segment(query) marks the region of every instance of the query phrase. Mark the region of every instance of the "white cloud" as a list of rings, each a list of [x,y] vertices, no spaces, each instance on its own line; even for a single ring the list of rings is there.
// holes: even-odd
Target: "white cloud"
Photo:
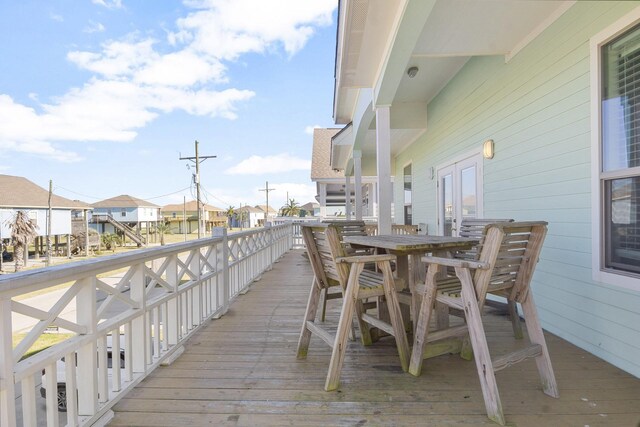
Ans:
[[[279,155],[265,156],[252,156],[243,160],[235,166],[230,168],[225,171],[226,174],[237,175],[251,175],[271,173],[279,173],[297,170],[310,170],[311,164],[311,160],[294,157],[287,153],[277,154]]]
[[[51,12],[49,16],[53,21],[59,22],[63,22],[64,20],[63,16],[55,13]]]
[[[316,124],[317,125],[310,126],[306,126],[304,131],[306,134],[313,135],[314,131],[314,129],[321,128],[321,126]]]
[[[222,59],[233,60],[243,53],[254,52],[264,52],[271,48],[282,46],[287,54],[292,55],[301,49],[312,35],[316,26],[326,26],[331,24],[332,14],[336,6],[335,0],[275,0],[271,1],[259,0],[202,0],[186,2],[188,6],[203,9],[190,14],[185,18],[178,20],[178,31],[171,34],[169,40],[175,43],[190,43],[191,47],[199,52],[209,54]]]
[[[99,5],[105,7],[109,9],[116,9],[121,8],[123,7],[122,2],[122,0],[91,0],[93,4]]]
[[[104,32],[105,28],[103,24],[99,23],[100,22],[89,21],[89,25],[88,26],[84,28],[83,32],[88,33]]]
[[[299,205],[303,205],[309,202],[315,201],[316,190],[316,186],[312,184],[284,183],[274,183],[274,187],[278,190],[270,195],[270,203],[274,208],[278,209],[287,203],[287,193],[289,198],[290,199],[294,199]]]
[[[335,0],[191,0],[184,3],[195,10],[185,17],[177,20],[175,30],[167,35],[166,42],[134,33],[120,39],[107,41],[96,51],[70,51],[66,58],[80,68],[94,74],[88,81],[47,102],[41,101],[34,95],[29,97],[38,105],[33,108],[17,103],[8,95],[0,94],[0,147],[7,150],[35,153],[63,161],[75,161],[81,159],[77,154],[57,147],[63,143],[74,141],[132,141],[139,131],[161,114],[179,110],[194,115],[236,119],[239,105],[255,96],[254,91],[236,88],[218,89],[218,85],[228,82],[226,63],[237,60],[241,55],[252,52],[269,53],[282,49],[291,56],[302,48],[318,26],[329,25],[336,6]],[[228,171],[235,174],[277,172],[310,168],[310,161],[285,155],[262,157],[253,156]],[[113,9],[123,7],[122,0],[91,0],[94,4]],[[91,21],[86,31],[103,31],[105,26]]]

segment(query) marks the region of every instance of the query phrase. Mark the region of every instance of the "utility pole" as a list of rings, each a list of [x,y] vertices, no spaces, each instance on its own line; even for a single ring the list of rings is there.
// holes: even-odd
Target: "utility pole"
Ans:
[[[260,189],[259,191],[265,191],[266,195],[266,201],[265,220],[263,226],[266,226],[268,218],[269,206],[269,192],[275,190],[275,188],[269,188],[268,181],[266,181],[266,184],[264,189]]]
[[[194,178],[196,184],[197,200],[197,209],[198,231],[198,239],[201,239],[202,229],[201,197],[200,186],[200,182],[199,167],[200,163],[210,158],[215,158],[218,156],[199,156],[198,147],[199,142],[196,139],[195,144],[195,157],[180,157],[179,160],[187,160],[191,161],[195,163],[196,171]]]

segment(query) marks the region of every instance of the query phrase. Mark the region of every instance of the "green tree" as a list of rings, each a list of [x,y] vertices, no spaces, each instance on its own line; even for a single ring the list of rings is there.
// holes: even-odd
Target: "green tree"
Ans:
[[[37,236],[37,232],[38,226],[30,219],[25,211],[17,211],[12,221],[6,221],[11,231],[11,238],[14,246],[15,268],[16,271],[20,271],[26,266],[26,262],[28,255],[28,246],[30,241]]]
[[[228,222],[228,226],[231,227],[232,225],[232,220],[234,217],[236,212],[235,211],[235,207],[233,206],[229,206],[225,212],[225,214],[227,217]]]
[[[286,204],[281,208],[281,212],[283,216],[288,216],[290,217],[299,216],[301,209],[298,202],[296,202],[293,198],[288,200],[287,204]]]
[[[115,251],[116,246],[121,244],[121,240],[119,236],[115,234],[109,233],[103,233],[101,236],[101,241],[107,250],[112,250],[112,252],[116,252]]]
[[[156,226],[156,230],[160,235],[160,242],[161,246],[165,246],[165,242],[164,237],[165,233],[170,233],[170,227],[169,223],[161,222],[159,222]]]

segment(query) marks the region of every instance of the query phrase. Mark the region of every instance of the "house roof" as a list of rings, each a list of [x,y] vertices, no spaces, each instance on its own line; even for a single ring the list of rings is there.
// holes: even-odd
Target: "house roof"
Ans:
[[[129,195],[120,195],[115,197],[114,197],[97,202],[90,205],[96,208],[117,208],[140,207],[152,207],[157,208],[161,206],[145,201],[141,199],[136,198]]]
[[[341,172],[333,170],[330,165],[331,155],[331,138],[342,130],[339,128],[314,128],[311,173],[311,179],[315,180],[331,178],[344,178],[344,174]]]
[[[164,205],[161,210],[162,212],[179,211],[183,211],[183,209],[187,211],[197,211],[197,200],[187,201],[185,205],[184,203]],[[204,211],[219,211],[221,212],[225,210],[208,204],[203,204]]]
[[[265,212],[266,210],[266,205],[256,205],[255,207],[259,209],[260,211]],[[277,214],[277,212],[273,207],[269,206],[269,213]]]
[[[48,203],[49,191],[43,188],[23,177],[7,175],[0,175],[0,207],[7,208],[48,208]],[[51,202],[52,208],[59,209],[63,208],[70,209],[92,209],[89,205],[83,202],[72,200],[53,194]]]
[[[248,206],[243,206],[243,207],[235,209],[235,211],[246,211],[252,213],[260,213],[264,214],[264,212],[263,210],[256,207]]]
[[[306,211],[311,211],[320,207],[320,204],[315,202],[309,202],[301,206],[301,209],[308,210]]]

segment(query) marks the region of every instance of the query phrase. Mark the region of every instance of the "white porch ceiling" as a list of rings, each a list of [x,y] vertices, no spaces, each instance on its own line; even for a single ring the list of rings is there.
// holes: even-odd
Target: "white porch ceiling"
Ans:
[[[413,40],[411,46],[399,46],[393,43],[393,49],[408,49],[411,53],[401,75],[395,77],[399,82],[391,107],[392,133],[392,156],[400,152],[426,130],[426,113],[420,119],[418,114],[414,114],[415,118],[407,119],[406,110],[396,109],[401,104],[423,104],[426,111],[426,106],[460,70],[472,56],[499,55],[509,59],[570,7],[575,1],[503,0],[437,0],[426,18],[425,24],[418,38]],[[379,67],[388,54],[386,50],[404,1],[399,0],[355,0],[346,2],[347,13],[343,37],[339,38],[336,104],[336,121],[348,123],[353,120],[359,89],[374,87],[379,79],[387,79],[386,70]],[[375,153],[375,121],[373,119],[364,138],[358,137],[359,148],[363,153],[363,159]],[[413,66],[419,67],[418,75],[410,79],[405,70]]]

